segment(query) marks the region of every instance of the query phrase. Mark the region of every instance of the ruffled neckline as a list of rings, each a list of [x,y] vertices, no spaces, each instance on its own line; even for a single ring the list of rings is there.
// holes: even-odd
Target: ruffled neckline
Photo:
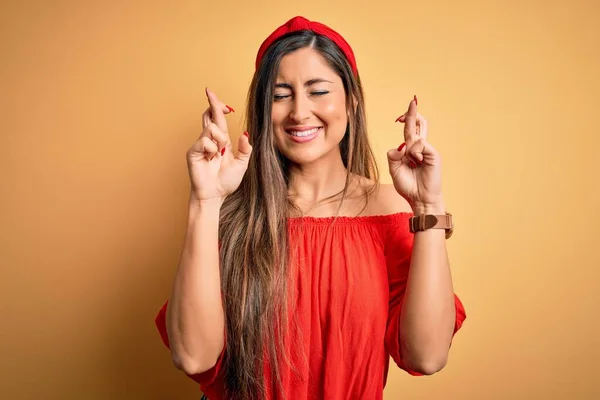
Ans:
[[[324,217],[302,216],[296,217],[288,217],[288,222],[293,225],[296,224],[312,224],[323,225],[330,224],[335,221],[336,224],[340,223],[345,224],[383,224],[405,220],[412,216],[412,212],[397,212],[399,213],[381,215],[353,216],[340,216],[336,217],[332,216]]]

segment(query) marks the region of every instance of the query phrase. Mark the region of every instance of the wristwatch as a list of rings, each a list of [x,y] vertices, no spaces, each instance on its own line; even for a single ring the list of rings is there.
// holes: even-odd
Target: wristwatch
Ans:
[[[415,233],[420,231],[424,231],[428,229],[445,229],[445,238],[449,239],[452,235],[454,227],[451,213],[447,213],[444,215],[437,215],[425,214],[411,217],[409,220],[410,233]]]

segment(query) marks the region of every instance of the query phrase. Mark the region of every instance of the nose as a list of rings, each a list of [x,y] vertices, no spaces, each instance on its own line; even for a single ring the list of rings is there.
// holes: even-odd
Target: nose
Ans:
[[[311,108],[311,104],[307,96],[303,95],[297,95],[294,99],[293,104],[289,116],[295,123],[300,123],[304,121],[309,118],[312,114]]]

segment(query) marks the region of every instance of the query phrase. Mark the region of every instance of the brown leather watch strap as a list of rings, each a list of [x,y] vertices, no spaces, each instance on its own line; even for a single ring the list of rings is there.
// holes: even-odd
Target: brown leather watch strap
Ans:
[[[411,217],[409,221],[410,231],[413,233],[430,229],[446,229],[446,240],[452,235],[453,231],[453,226],[452,215],[448,213],[444,215],[434,215],[428,214],[416,216]]]

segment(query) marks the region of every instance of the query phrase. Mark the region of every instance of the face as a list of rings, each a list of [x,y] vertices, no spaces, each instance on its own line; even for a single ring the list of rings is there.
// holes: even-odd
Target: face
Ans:
[[[291,161],[299,164],[310,163],[332,154],[339,153],[339,144],[345,133],[348,119],[344,87],[341,79],[318,52],[311,48],[303,48],[282,57],[275,87],[272,111],[272,121],[277,148]]]

